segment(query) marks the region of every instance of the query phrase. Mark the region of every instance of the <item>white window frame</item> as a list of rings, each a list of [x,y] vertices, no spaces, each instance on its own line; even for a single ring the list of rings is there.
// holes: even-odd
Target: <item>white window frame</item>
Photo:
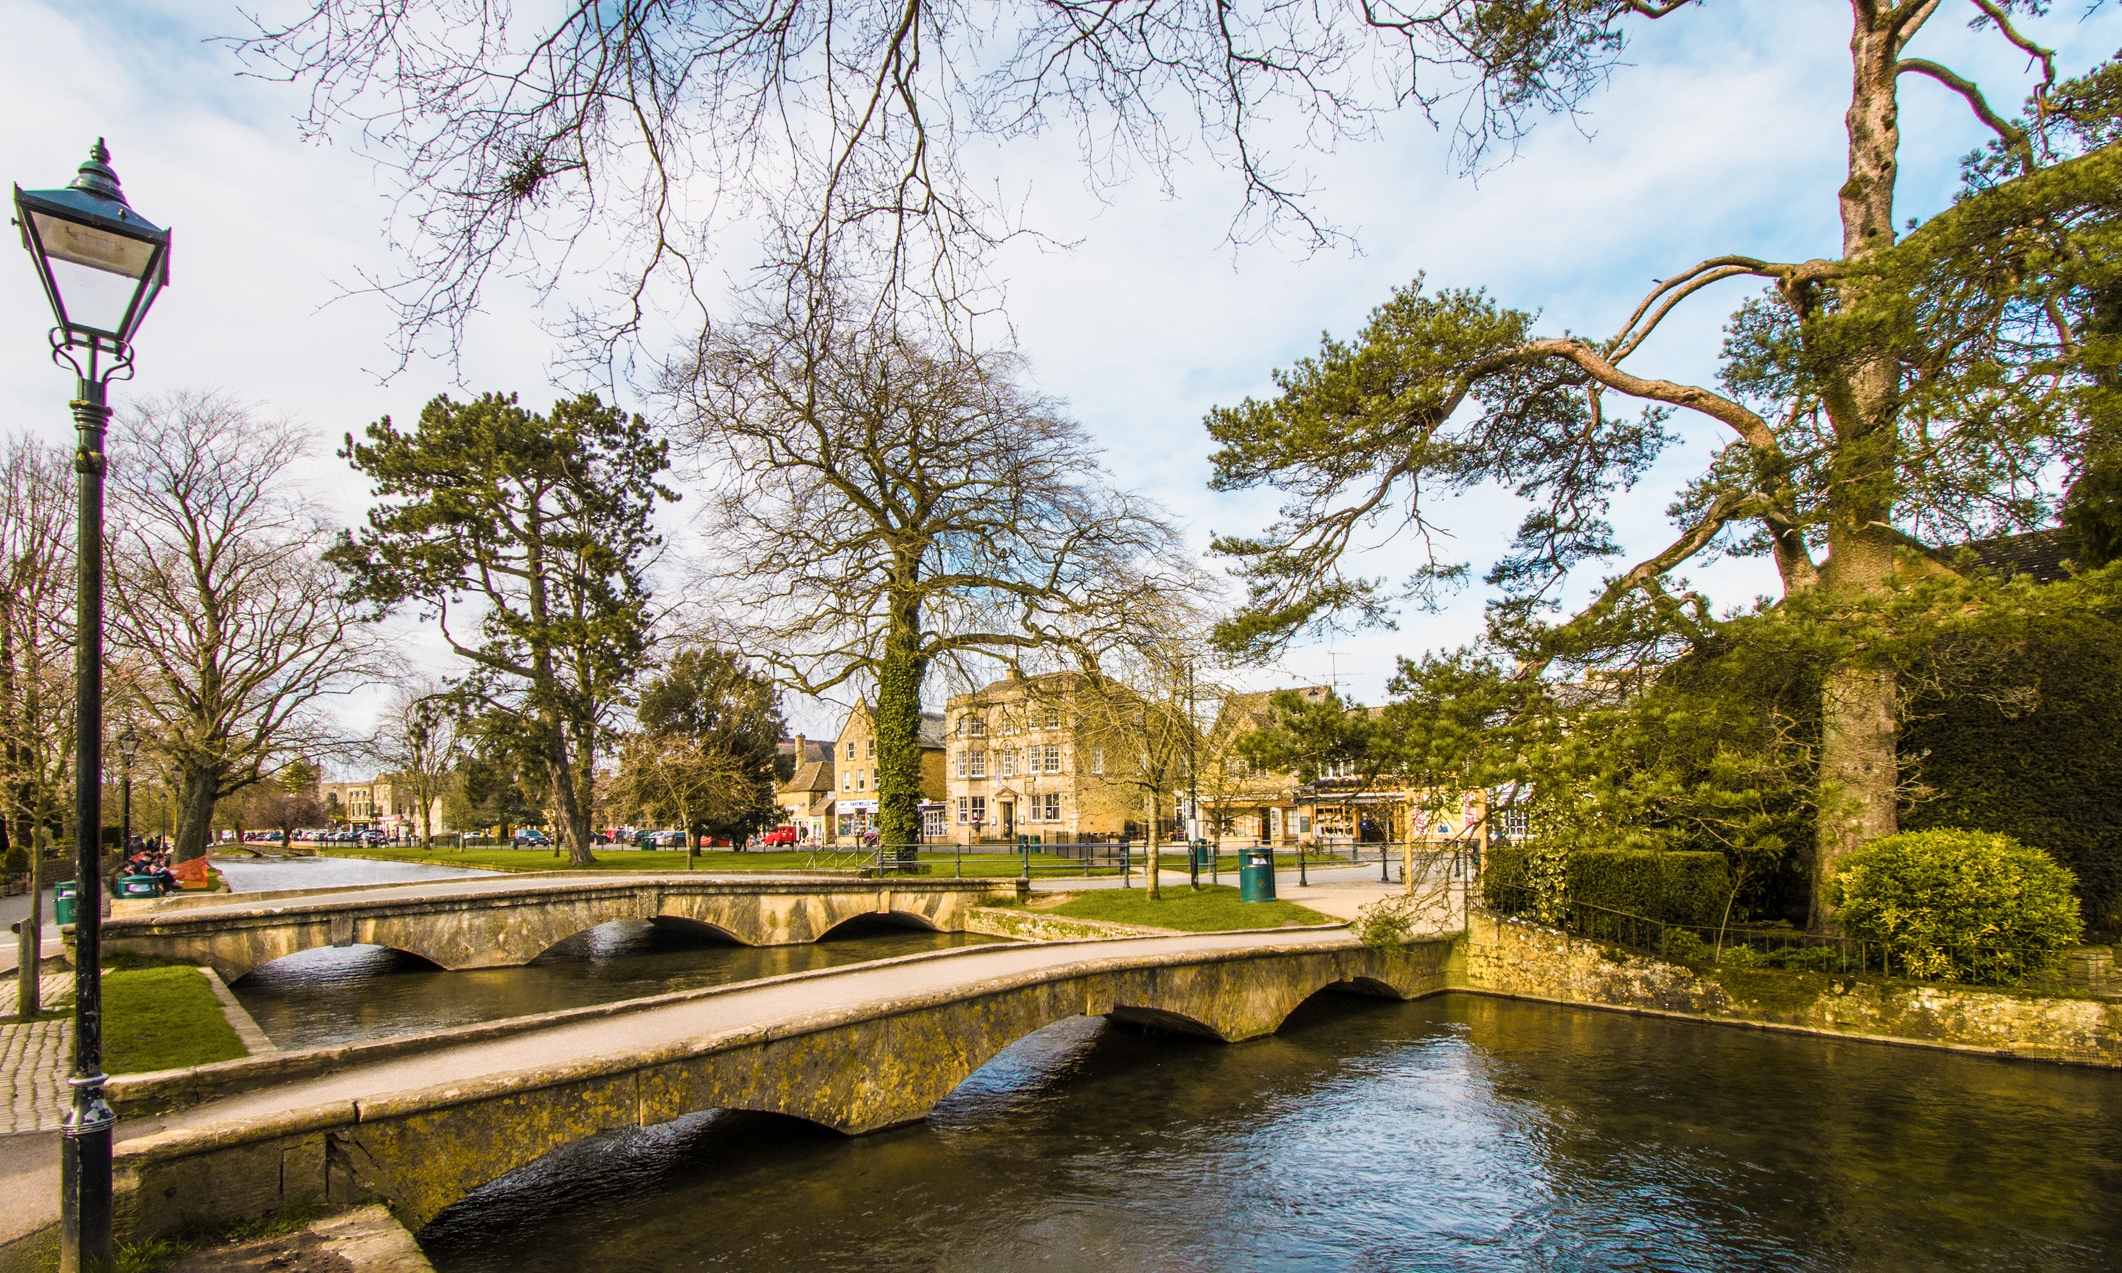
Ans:
[[[970,765],[968,777],[972,779],[986,779],[988,769],[988,754],[984,749],[974,750],[970,753]]]
[[[1104,771],[1104,748],[1095,746],[1091,751],[1091,772],[1096,775],[1102,775]]]

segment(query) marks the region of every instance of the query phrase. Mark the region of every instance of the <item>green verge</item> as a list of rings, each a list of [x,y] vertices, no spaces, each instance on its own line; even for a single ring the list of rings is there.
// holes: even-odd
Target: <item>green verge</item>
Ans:
[[[198,968],[183,966],[112,972],[102,979],[106,1072],[135,1073],[205,1064],[248,1056],[248,1051],[224,1016],[221,1003]]]
[[[1166,884],[1163,900],[1150,901],[1141,889],[1105,889],[1085,894],[1045,913],[1067,917],[1155,927],[1192,932],[1220,931],[1332,923],[1339,921],[1289,901],[1241,903],[1236,887],[1204,885],[1198,893],[1181,885]]]

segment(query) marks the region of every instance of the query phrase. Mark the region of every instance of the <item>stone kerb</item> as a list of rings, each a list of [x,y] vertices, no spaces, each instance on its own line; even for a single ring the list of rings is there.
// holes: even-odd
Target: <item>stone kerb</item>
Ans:
[[[861,916],[882,914],[941,931],[963,931],[969,911],[1002,892],[1015,893],[1014,881],[883,882],[805,879],[742,881],[658,877],[614,879],[608,876],[554,885],[432,897],[384,897],[341,902],[284,900],[251,908],[227,907],[114,918],[105,925],[106,949],[203,963],[231,982],[266,962],[322,946],[378,945],[409,952],[448,970],[521,965],[577,933],[619,919],[669,920],[702,925],[729,939],[752,946],[815,942],[834,927]]]
[[[1449,942],[1383,952],[1348,943],[1086,959],[940,992],[686,1041],[646,1055],[590,1058],[370,1101],[338,1102],[258,1122],[208,1126],[127,1140],[119,1147],[126,1229],[137,1237],[170,1231],[207,1204],[237,1214],[261,1214],[307,1197],[344,1205],[381,1198],[415,1229],[471,1190],[572,1141],[619,1128],[660,1123],[700,1109],[731,1108],[787,1114],[856,1134],[918,1120],[963,1079],[1014,1041],[1067,1016],[1106,1014],[1235,1041],[1271,1033],[1301,1001],[1326,988],[1407,999],[1445,989]]]

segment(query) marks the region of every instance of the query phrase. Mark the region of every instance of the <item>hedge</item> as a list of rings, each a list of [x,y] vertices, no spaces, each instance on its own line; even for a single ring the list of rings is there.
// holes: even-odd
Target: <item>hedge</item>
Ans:
[[[1980,650],[1977,665],[1955,692],[1918,695],[1904,719],[1900,750],[1905,776],[1929,789],[1901,809],[1901,829],[1967,828],[2005,834],[2046,851],[2075,875],[2088,924],[2110,935],[2122,929],[2122,625],[2094,616],[2050,616],[1984,631],[1993,644]]]
[[[1731,888],[1726,859],[1721,853],[1692,851],[1623,850],[1581,850],[1570,854],[1568,870],[1569,897],[1573,901],[1677,924],[1712,926],[1722,923]],[[1484,899],[1499,910],[1517,910],[1525,878],[1526,849],[1515,847],[1495,847],[1486,852],[1483,876]]]

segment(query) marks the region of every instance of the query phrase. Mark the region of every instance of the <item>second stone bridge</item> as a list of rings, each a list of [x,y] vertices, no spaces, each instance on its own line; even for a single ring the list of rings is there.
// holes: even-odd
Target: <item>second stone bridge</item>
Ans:
[[[616,1129],[663,1123],[702,1109],[740,1109],[789,1115],[855,1135],[916,1120],[1003,1048],[1052,1023],[1076,1016],[1104,1016],[1236,1042],[1274,1032],[1301,1002],[1323,990],[1406,999],[1445,990],[1452,944],[1448,939],[1388,950],[1369,949],[1339,929],[994,946],[942,952],[440,1033],[115,1080],[119,1228],[131,1238],[168,1233],[204,1219],[265,1215],[298,1203],[386,1201],[407,1225],[419,1228],[472,1190],[567,1144]]]
[[[962,931],[973,908],[1017,895],[1016,880],[853,879],[759,873],[740,876],[662,875],[452,880],[251,899],[236,893],[210,903],[192,897],[176,908],[117,915],[104,923],[104,949],[210,965],[228,982],[280,957],[321,946],[377,945],[411,953],[448,970],[521,965],[573,935],[615,920],[639,919],[754,946],[812,943],[842,924],[869,916],[944,932]]]

